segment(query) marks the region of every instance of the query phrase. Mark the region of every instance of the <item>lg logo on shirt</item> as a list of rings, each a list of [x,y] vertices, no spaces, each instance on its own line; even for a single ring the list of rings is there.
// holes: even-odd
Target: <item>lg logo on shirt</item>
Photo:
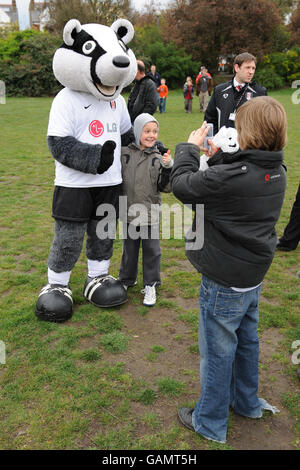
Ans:
[[[93,120],[89,125],[89,130],[90,134],[94,137],[101,137],[104,132],[104,125],[98,120]],[[107,131],[109,133],[116,133],[117,131],[117,125],[116,123],[112,123],[111,126],[108,122],[106,125]]]
[[[104,131],[104,127],[102,123],[98,120],[93,120],[90,124],[89,126],[89,130],[90,134],[94,137],[99,137],[102,135]]]

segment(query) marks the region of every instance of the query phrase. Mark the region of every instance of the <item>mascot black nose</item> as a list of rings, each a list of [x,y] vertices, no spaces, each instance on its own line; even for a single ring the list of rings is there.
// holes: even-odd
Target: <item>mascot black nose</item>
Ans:
[[[113,58],[113,64],[117,67],[121,68],[125,68],[129,66],[130,64],[130,59],[124,56],[117,56]]]

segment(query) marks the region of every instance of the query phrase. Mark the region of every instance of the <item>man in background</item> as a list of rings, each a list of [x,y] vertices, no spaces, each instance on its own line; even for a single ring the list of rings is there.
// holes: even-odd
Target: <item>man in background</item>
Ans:
[[[150,72],[148,72],[148,76],[149,75],[153,77],[156,83],[157,89],[161,84],[161,79],[160,75],[157,71],[156,69],[156,65],[152,64],[150,68]],[[158,91],[157,94],[157,103],[159,104],[160,95]]]
[[[200,110],[200,112],[204,112],[205,114],[208,105],[209,99],[209,95],[210,97],[213,89],[213,81],[211,76],[206,68],[207,67],[202,66],[201,68],[201,72],[198,76],[196,80],[196,93],[199,98]]]
[[[247,101],[256,97],[267,95],[267,89],[257,84],[253,79],[256,67],[256,58],[251,54],[244,52],[235,57],[233,66],[235,75],[230,81],[216,86],[205,113],[205,121],[214,125],[214,135],[225,125],[227,127],[235,127],[235,122],[236,112],[239,107]]]
[[[135,118],[139,115],[143,113],[148,113],[152,115],[154,114],[157,108],[157,88],[155,80],[151,75],[146,75],[145,70],[145,66],[142,60],[137,60],[137,73],[135,79],[135,84],[129,96],[128,101],[128,109],[132,123],[134,122]]]

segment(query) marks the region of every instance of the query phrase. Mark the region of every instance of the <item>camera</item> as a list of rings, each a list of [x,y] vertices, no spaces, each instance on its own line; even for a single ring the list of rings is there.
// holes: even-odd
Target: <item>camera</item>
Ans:
[[[206,128],[209,128],[208,132],[204,140],[203,147],[209,150],[210,150],[210,146],[208,142],[209,139],[210,141],[213,137],[213,124],[211,123],[207,123]]]

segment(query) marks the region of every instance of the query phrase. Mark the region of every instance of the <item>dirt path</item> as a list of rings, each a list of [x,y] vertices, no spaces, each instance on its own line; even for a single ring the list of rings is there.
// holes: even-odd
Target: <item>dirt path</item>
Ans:
[[[124,326],[123,330],[131,339],[127,353],[115,357],[114,360],[124,362],[128,371],[135,378],[142,378],[152,389],[157,389],[156,380],[161,377],[169,377],[186,383],[186,393],[174,399],[163,397],[147,408],[139,403],[134,403],[132,411],[138,418],[148,411],[152,411],[159,416],[162,424],[161,428],[167,431],[178,422],[177,415],[177,409],[184,402],[192,403],[198,399],[200,393],[199,374],[199,355],[188,350],[186,346],[194,343],[191,337],[191,327],[178,319],[178,313],[171,309],[157,307],[150,309],[147,315],[143,317],[137,315],[136,308],[130,302],[122,310],[122,317],[124,321]],[[294,432],[295,421],[284,406],[282,400],[283,392],[296,392],[297,385],[284,373],[285,365],[271,358],[278,350],[278,346],[283,337],[275,327],[264,331],[260,343],[260,378],[259,395],[280,409],[280,413],[275,415],[267,414],[261,419],[257,420],[247,419],[232,413],[230,423],[227,440],[227,444],[236,450],[252,450],[256,449],[281,450],[294,450],[300,447],[300,443],[297,444]],[[179,306],[184,306],[185,310],[192,309],[197,309],[197,300],[174,298]],[[164,350],[154,362],[146,358],[154,345],[164,346]],[[187,442],[191,442],[191,449],[195,449],[195,441],[191,439],[191,433],[187,431],[186,438]],[[138,428],[139,437],[143,436],[145,430],[142,425]],[[111,356],[106,359],[111,362]]]

